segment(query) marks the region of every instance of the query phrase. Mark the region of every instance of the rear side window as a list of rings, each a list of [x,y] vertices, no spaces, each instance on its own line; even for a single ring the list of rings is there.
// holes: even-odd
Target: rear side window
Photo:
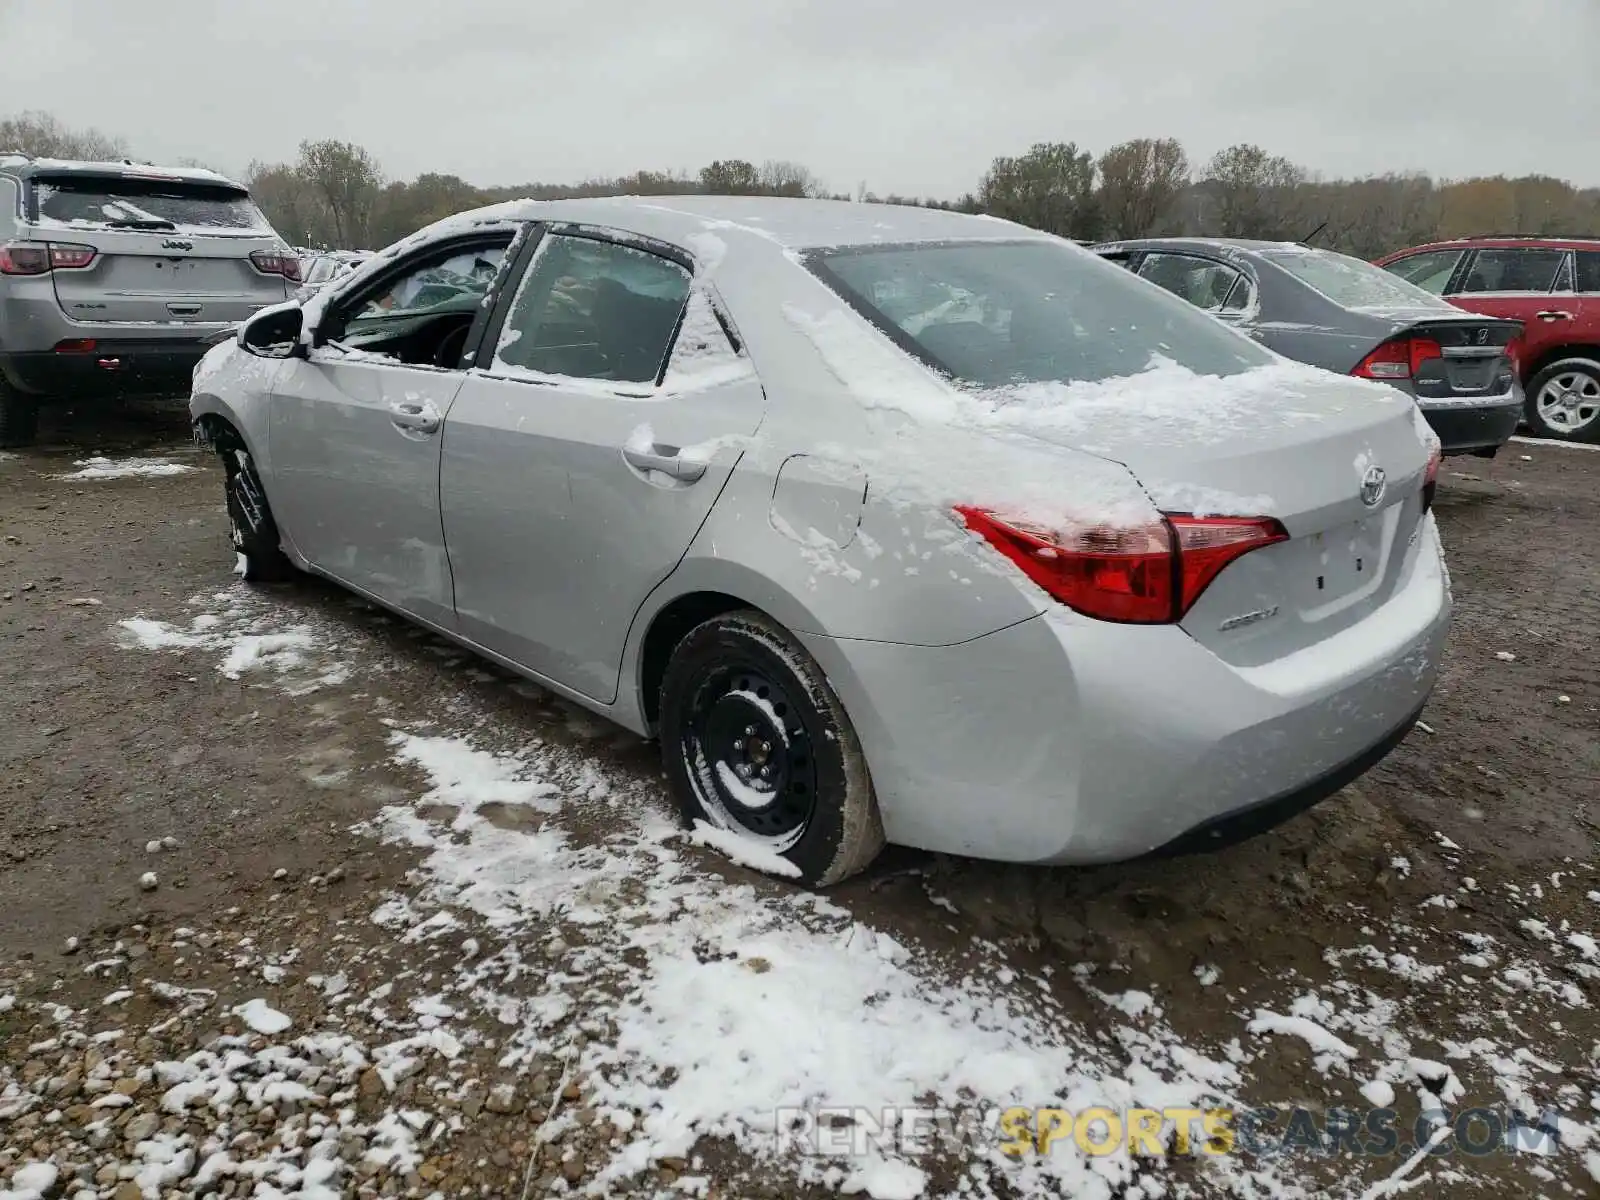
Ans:
[[[1146,256],[1138,271],[1141,277],[1151,281],[1200,308],[1210,311],[1221,311],[1241,274],[1232,268],[1190,255],[1155,253]]]
[[[1357,258],[1325,250],[1285,248],[1261,251],[1262,257],[1295,277],[1341,307],[1354,310],[1405,307],[1454,308],[1441,299],[1385,270]]]
[[[82,176],[35,178],[32,187],[32,217],[38,224],[160,231],[243,232],[271,235],[269,222],[246,193],[233,188],[197,183],[113,179]]]
[[[495,358],[497,365],[552,375],[627,383],[657,383],[689,295],[691,273],[678,263],[640,248],[588,238],[553,233],[544,239],[507,316]]]
[[[1461,249],[1426,252],[1410,256],[1389,264],[1385,269],[1412,284],[1435,295],[1443,295],[1464,253]]]
[[[1600,251],[1578,251],[1575,256],[1576,260],[1575,292],[1594,294],[1600,293]]]
[[[1553,289],[1565,263],[1566,251],[1557,249],[1513,248],[1481,249],[1475,255],[1462,290],[1466,293],[1485,292],[1526,292],[1547,293]]]
[[[1273,356],[1188,304],[1153,289],[1110,262],[1053,241],[1034,239],[1021,241],[936,243],[891,247],[872,246],[813,252],[806,261],[812,271],[907,351],[956,380],[984,387],[1030,382],[1091,382],[1135,375],[1164,358],[1201,375],[1227,376],[1270,363]]]

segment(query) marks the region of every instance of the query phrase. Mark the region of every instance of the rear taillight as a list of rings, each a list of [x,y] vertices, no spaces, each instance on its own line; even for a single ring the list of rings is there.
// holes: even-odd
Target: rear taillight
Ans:
[[[91,353],[95,351],[97,344],[94,339],[64,339],[56,343],[54,347],[54,353],[73,354]]]
[[[961,506],[956,510],[970,529],[982,536],[1053,598],[1088,617],[1126,623],[1156,624],[1178,622],[1226,565],[1248,552],[1289,538],[1282,524],[1271,518],[1198,517],[1171,513],[1158,522],[1137,526],[1082,525],[1047,530],[975,507]]]
[[[1419,337],[1401,336],[1380,344],[1359,363],[1351,373],[1359,377],[1385,381],[1411,378],[1418,374],[1426,362],[1444,357],[1442,347],[1437,340]]]
[[[263,250],[252,252],[249,257],[253,265],[264,274],[277,275],[294,282],[301,281],[301,267],[299,258],[293,254]]]
[[[1430,510],[1435,496],[1438,477],[1442,462],[1442,445],[1436,438],[1431,441],[1429,459],[1425,470],[1422,497],[1423,512]]]
[[[89,267],[96,258],[97,252],[94,247],[51,243],[48,248],[51,269],[81,269]]]
[[[1523,351],[1523,340],[1520,335],[1512,338],[1505,348],[1505,354],[1510,364],[1513,375],[1521,377],[1521,359]]]
[[[46,274],[54,269],[81,269],[90,266],[98,254],[93,247],[71,244],[32,242],[14,242],[0,246],[0,274],[29,276]]]

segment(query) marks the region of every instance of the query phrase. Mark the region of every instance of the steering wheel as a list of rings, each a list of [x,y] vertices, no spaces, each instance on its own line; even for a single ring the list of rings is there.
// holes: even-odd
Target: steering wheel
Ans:
[[[460,367],[460,361],[470,329],[470,325],[463,325],[444,336],[438,346],[433,357],[432,365],[444,369],[454,369]]]

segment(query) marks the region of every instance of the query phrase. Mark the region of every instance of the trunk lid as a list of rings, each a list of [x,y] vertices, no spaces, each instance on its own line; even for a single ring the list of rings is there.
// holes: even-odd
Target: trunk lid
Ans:
[[[1366,617],[1393,593],[1422,514],[1421,493],[1429,455],[1416,404],[1397,390],[1286,362],[1234,377],[1202,377],[1160,369],[1062,407],[1045,428],[1029,421],[1030,433],[1119,462],[1129,468],[1162,511],[1203,516],[1276,517],[1291,538],[1251,552],[1225,567],[1181,622],[1188,634],[1236,666],[1255,666],[1325,639]]]
[[[88,267],[52,271],[57,299],[62,310],[73,321],[108,324],[211,324],[240,321],[287,296],[284,277],[260,272],[249,258],[254,251],[281,252],[285,246],[244,191],[235,186],[181,179],[167,180],[74,173],[37,177],[31,181],[26,238],[91,248],[96,252]]]
[[[1520,321],[1466,313],[1442,314],[1432,309],[1391,313],[1391,330],[1379,345],[1396,345],[1407,341],[1413,350],[1408,363],[1410,385],[1420,400],[1445,399],[1499,395],[1510,391],[1517,371],[1512,359],[1512,345],[1524,332]]]

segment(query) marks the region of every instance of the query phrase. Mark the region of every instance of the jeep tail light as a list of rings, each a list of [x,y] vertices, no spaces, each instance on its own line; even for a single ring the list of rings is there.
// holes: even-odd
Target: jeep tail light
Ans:
[[[50,250],[46,243],[8,243],[0,246],[0,274],[15,276],[44,275],[50,270]]]
[[[69,244],[31,242],[13,242],[0,246],[0,275],[43,275],[54,269],[81,269],[90,266],[98,254],[93,247]]]
[[[49,261],[52,269],[81,269],[89,267],[97,257],[97,252],[93,247],[87,246],[50,243],[49,248]]]
[[[1050,530],[977,507],[961,506],[956,509],[969,528],[983,537],[1057,601],[1089,617],[1124,623],[1157,624],[1178,622],[1215,578],[1230,562],[1252,551],[1289,538],[1286,529],[1273,517],[1197,517],[1186,514],[1167,514],[1159,521],[1137,526],[1080,525]]]
[[[1435,438],[1430,445],[1430,456],[1425,470],[1422,500],[1424,514],[1431,509],[1435,496],[1438,477],[1442,462],[1442,444]]]
[[[299,282],[301,278],[301,267],[299,258],[295,255],[278,251],[258,250],[250,254],[250,260],[255,267],[264,274],[280,276],[290,281]]]
[[[1444,357],[1442,347],[1437,340],[1423,337],[1401,336],[1382,343],[1369,353],[1351,372],[1354,376],[1383,381],[1407,379],[1416,376],[1427,361]]]

